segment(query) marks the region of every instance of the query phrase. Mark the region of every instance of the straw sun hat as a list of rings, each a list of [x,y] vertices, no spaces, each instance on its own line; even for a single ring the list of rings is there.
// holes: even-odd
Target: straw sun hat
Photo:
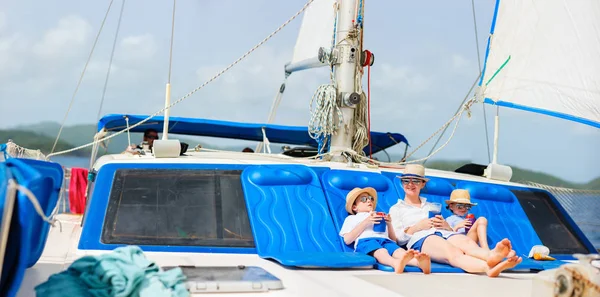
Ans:
[[[422,165],[416,164],[407,164],[402,175],[398,176],[398,178],[403,179],[411,178],[420,179],[426,182],[430,179],[425,177],[425,169]]]
[[[373,210],[374,210],[377,204],[377,193],[375,189],[371,187],[361,188],[356,187],[347,194],[346,199],[346,209],[348,213],[353,214],[354,214],[352,207],[353,206],[355,201],[359,196],[359,195],[363,193],[367,193],[369,195],[374,198],[373,205]]]
[[[473,205],[473,206],[477,205],[476,203],[472,203],[470,199],[470,194],[468,190],[460,189],[455,189],[457,190],[453,190],[450,196],[450,199],[445,201],[445,203],[449,205],[451,203],[457,203]]]

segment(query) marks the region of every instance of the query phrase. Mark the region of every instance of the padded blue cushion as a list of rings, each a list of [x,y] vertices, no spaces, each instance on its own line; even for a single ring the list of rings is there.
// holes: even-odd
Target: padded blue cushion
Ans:
[[[511,241],[513,249],[520,255],[526,257],[533,246],[543,244],[535,231],[522,207],[511,191],[503,187],[496,185],[462,181],[457,184],[457,188],[468,190],[471,196],[472,202],[479,204],[470,210],[477,217],[484,216],[488,221],[488,242],[491,248],[502,238],[507,238]]]
[[[13,296],[17,293],[23,278],[25,269],[34,265],[40,257],[43,250],[50,227],[37,213],[27,196],[22,192],[18,190],[9,238],[9,242],[6,256],[9,260],[7,272],[3,271],[1,296]],[[5,162],[16,182],[30,190],[36,197],[44,213],[49,216],[56,205],[60,188],[54,185],[58,181],[62,182],[62,168],[57,163],[14,158],[10,158]]]
[[[377,211],[389,212],[389,210],[398,200],[398,196],[391,181],[379,173],[355,171],[343,170],[331,170],[324,173],[322,177],[323,186],[325,190],[327,201],[337,230],[341,230],[344,221],[348,214],[345,209],[346,197],[349,191],[356,187],[364,188],[365,187],[372,187],[377,190],[378,198]],[[392,267],[377,263],[375,268],[385,271],[393,271]],[[341,244],[346,251],[354,251],[353,246],[347,245],[340,239]],[[415,267],[407,266],[405,272],[421,272],[421,270]],[[433,272],[444,272],[437,270]]]
[[[18,211],[18,204],[15,200],[9,231],[8,243],[6,247],[4,257],[2,260],[2,275],[0,281],[0,296],[14,296],[21,283],[24,271],[24,261],[26,261],[27,253],[19,253],[20,249],[25,249],[21,240],[21,229],[19,224]],[[0,163],[0,222],[2,222],[4,213],[5,201],[8,190],[8,181],[13,177],[6,163]]]
[[[321,184],[316,175],[310,168],[302,165],[259,165],[250,166],[243,171],[241,179],[254,238],[259,256],[273,259],[284,265],[293,266],[332,267],[346,267],[371,266],[375,263],[375,259],[369,256],[355,253],[342,252],[339,233],[331,219]]]
[[[372,187],[377,190],[378,198],[378,203],[375,210],[379,211],[388,212],[391,206],[398,202],[398,197],[390,180],[378,173],[356,171],[344,170],[331,170],[324,173],[322,177],[323,184],[333,220],[338,233],[342,226],[345,219],[348,215],[347,211],[345,210],[346,196],[353,188],[358,187],[362,188],[367,187]],[[341,240],[343,248],[348,251],[354,251],[354,247],[347,245]]]
[[[42,197],[38,197],[42,209],[43,209],[46,216],[50,216],[58,201],[62,185],[64,172],[62,166],[58,163],[27,159],[19,159],[22,163],[35,169],[45,178],[50,178],[52,181],[52,189],[47,189],[50,193],[45,193]],[[50,226],[39,217],[36,212],[35,216],[37,219],[32,227],[36,234],[32,239],[31,252],[27,267],[32,267],[38,260],[43,252]]]

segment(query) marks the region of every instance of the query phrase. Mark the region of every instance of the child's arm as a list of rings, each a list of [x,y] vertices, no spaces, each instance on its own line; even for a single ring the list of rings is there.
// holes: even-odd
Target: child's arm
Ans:
[[[396,242],[397,242],[397,237],[395,232],[394,227],[391,220],[391,217],[388,213],[385,218],[385,220],[387,225],[388,235],[390,239]]]
[[[374,224],[372,223],[380,219],[374,215],[376,213],[372,212],[370,212],[372,213],[368,216],[351,230],[350,232],[343,234],[343,236],[345,244],[349,245],[357,239],[362,233],[369,224]],[[344,227],[341,228],[344,229]]]

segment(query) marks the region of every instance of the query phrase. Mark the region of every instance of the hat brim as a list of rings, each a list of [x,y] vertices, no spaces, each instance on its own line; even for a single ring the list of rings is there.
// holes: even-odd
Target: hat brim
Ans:
[[[430,180],[429,179],[423,176],[415,174],[402,174],[396,177],[403,179],[413,178],[422,180],[426,182]]]
[[[355,188],[360,190],[358,190],[354,192],[349,192],[346,198],[346,209],[349,214],[354,214],[352,207],[354,204],[356,200],[361,194],[366,193],[370,195],[370,196],[374,198],[373,205],[373,210],[375,210],[378,201],[377,192],[374,188],[371,187],[361,188]]]
[[[467,202],[459,201],[445,200],[445,203],[448,205],[452,203],[462,204],[466,204],[474,206],[478,205],[476,204],[478,203]]]

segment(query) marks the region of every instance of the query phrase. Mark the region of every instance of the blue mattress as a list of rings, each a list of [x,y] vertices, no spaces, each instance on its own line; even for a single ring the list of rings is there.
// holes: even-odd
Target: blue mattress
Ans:
[[[542,244],[539,238],[518,200],[511,191],[501,186],[465,181],[459,181],[455,186],[448,180],[441,178],[428,176],[429,180],[421,192],[421,196],[425,197],[430,202],[437,202],[443,204],[442,214],[445,218],[453,214],[445,206],[445,200],[448,200],[451,193],[454,189],[465,189],[469,191],[473,202],[479,204],[470,210],[477,217],[484,216],[488,221],[488,242],[491,248],[499,241],[504,238],[511,240],[513,248],[517,254],[523,257],[523,262],[516,266],[513,270],[531,270],[538,271],[555,268],[567,262],[560,261],[537,261],[526,258],[532,246]],[[404,198],[404,192],[400,180],[395,173],[383,172],[385,176],[392,180],[399,196]]]
[[[18,190],[16,198],[10,230],[7,248],[4,260],[0,292],[0,296],[16,296],[24,275],[25,269],[34,265],[42,254],[50,226],[40,218],[27,196]],[[56,205],[61,185],[63,172],[61,166],[57,163],[24,159],[11,158],[2,163],[5,172],[7,168],[11,174],[4,173],[3,184],[11,175],[19,185],[26,187],[35,195],[44,213],[49,216]],[[2,192],[7,188],[2,184]],[[2,196],[3,205],[5,196]]]
[[[344,252],[341,247],[339,232],[331,218],[322,188],[318,178],[314,171],[304,165],[261,165],[250,166],[243,171],[241,179],[245,195],[249,218],[258,254],[264,258],[269,258],[287,266],[310,267],[343,268],[370,266],[375,265],[375,258],[366,255],[350,252]]]
[[[337,230],[341,230],[344,221],[348,214],[345,208],[345,198],[349,191],[356,187],[364,188],[365,187],[372,187],[377,190],[378,198],[376,209],[378,211],[388,212],[391,206],[398,202],[398,196],[393,184],[389,179],[378,173],[343,170],[331,170],[324,173],[322,177],[323,184],[333,220],[336,226]],[[432,272],[458,272],[463,271],[449,266],[445,267],[437,265],[432,265]],[[392,267],[377,263],[375,268],[385,271],[393,271]],[[406,265],[405,272],[422,272],[419,268]],[[340,242],[346,251],[353,251],[353,247],[345,244],[342,239]]]
[[[465,189],[469,191],[473,202],[479,204],[470,210],[477,217],[484,216],[488,221],[488,241],[491,247],[504,238],[509,238],[515,251],[520,255],[526,258],[533,245],[541,245],[542,243],[515,195],[509,190],[500,186],[470,182],[458,182],[456,187],[460,189]]]

